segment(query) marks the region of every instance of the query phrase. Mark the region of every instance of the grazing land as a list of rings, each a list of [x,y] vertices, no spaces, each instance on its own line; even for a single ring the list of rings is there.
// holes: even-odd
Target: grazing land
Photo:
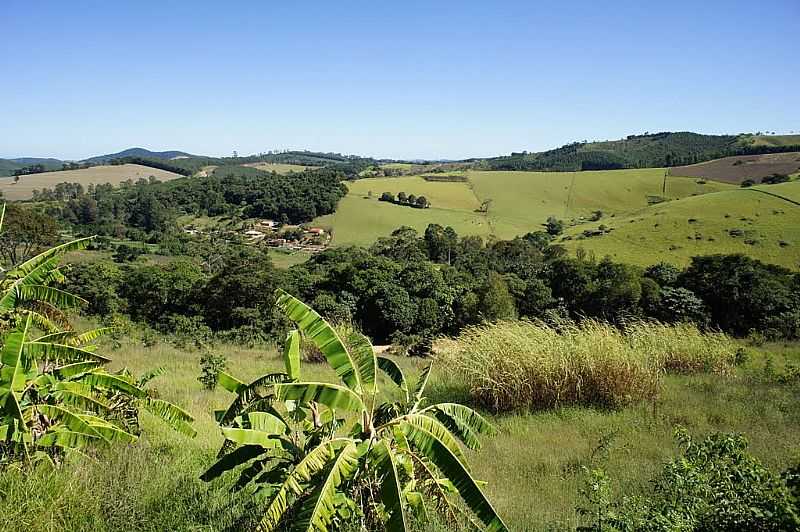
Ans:
[[[47,172],[21,176],[18,183],[14,183],[14,178],[0,178],[0,190],[5,198],[11,200],[23,200],[32,198],[33,189],[53,188],[56,184],[64,182],[75,182],[80,183],[85,187],[90,184],[102,184],[109,183],[115,185],[128,180],[148,179],[151,175],[161,181],[166,181],[183,177],[178,174],[150,167],[134,164],[126,164],[110,166],[98,166],[77,170]]]
[[[263,171],[274,172],[281,174],[287,174],[291,172],[300,172],[308,168],[307,166],[292,164],[262,162],[258,162],[256,163],[247,163],[242,165],[242,166],[255,168]]]
[[[494,233],[500,238],[508,238],[538,230],[550,215],[566,220],[577,220],[591,215],[593,211],[600,210],[606,215],[633,211],[648,206],[648,197],[661,196],[664,183],[664,169],[656,169],[574,172],[469,172],[468,177],[480,201],[492,199],[489,215]],[[693,179],[667,177],[665,197],[673,199],[723,190],[728,186],[715,183],[699,184]]]
[[[368,178],[348,183],[348,194],[340,202],[336,213],[318,218],[314,221],[315,225],[332,228],[334,245],[359,244],[368,245],[403,225],[410,226],[422,232],[429,223],[452,226],[459,234],[489,236],[490,230],[485,216],[476,212],[480,203],[469,187],[462,183],[439,183],[429,182],[418,176],[390,178]],[[426,209],[416,209],[379,201],[381,193],[390,192],[396,195],[400,191],[419,196],[425,196],[433,206]]]
[[[468,171],[464,182],[429,181],[420,176],[388,178],[366,178],[348,184],[349,193],[340,203],[336,213],[315,220],[314,224],[333,228],[335,245],[368,244],[402,225],[408,225],[421,231],[430,223],[452,226],[459,234],[510,238],[540,229],[549,216],[578,221],[599,209],[606,215],[636,211],[648,205],[648,197],[661,196],[664,179],[664,169],[645,169],[570,173],[558,172],[522,172]],[[666,177],[666,198],[675,199],[729,189],[729,184],[710,182],[699,184],[695,178]],[[376,200],[383,192],[402,192],[426,197],[433,207],[427,209],[411,209]],[[488,213],[478,212],[482,202],[491,200]]]
[[[577,407],[489,416],[500,432],[493,438],[484,438],[481,452],[466,451],[476,478],[488,481],[485,491],[511,530],[558,530],[574,528],[581,521],[576,509],[586,477],[582,467],[602,467],[612,480],[615,493],[645,494],[649,479],[680,450],[672,436],[675,426],[684,426],[698,436],[715,431],[738,431],[748,437],[752,453],[778,471],[793,463],[800,431],[800,410],[795,408],[800,390],[798,383],[781,383],[774,377],[789,363],[800,363],[800,348],[770,345],[754,352],[751,360],[732,375],[666,375],[660,396],[653,402],[632,405],[616,411]],[[12,467],[0,477],[0,530],[23,529],[32,532],[59,530],[219,530],[231,525],[243,506],[244,497],[231,497],[229,489],[234,479],[230,474],[206,485],[198,477],[212,462],[222,440],[212,410],[226,406],[232,396],[221,390],[206,392],[198,381],[200,352],[178,349],[164,343],[146,348],[135,338],[125,338],[118,349],[103,352],[113,357],[113,368],[126,367],[139,374],[160,365],[166,369],[166,375],[153,383],[161,397],[185,407],[196,418],[197,437],[189,440],[147,415],[144,419],[144,433],[137,443],[100,449],[91,457],[75,457],[76,463],[57,469],[38,468],[30,475]],[[218,345],[215,351],[227,355],[230,373],[248,379],[284,368],[275,349]],[[430,387],[431,398],[469,402],[468,391],[435,364]],[[303,370],[308,379],[336,382],[336,376],[324,365],[305,364]],[[393,357],[412,381],[428,361],[415,358]]]
[[[648,266],[661,260],[685,266],[692,256],[720,253],[743,253],[763,261],[795,269],[800,268],[800,207],[791,201],[800,199],[800,181],[777,185],[759,186],[748,189],[736,189],[654,205],[632,214],[605,219],[595,223],[570,228],[567,233],[569,239],[562,242],[571,251],[581,248],[600,257],[609,255],[615,260]],[[583,232],[598,230],[601,224],[612,230],[598,236],[584,237]]]
[[[728,157],[698,164],[671,168],[670,175],[677,176],[684,176],[708,179],[738,184],[748,179],[759,182],[765,177],[775,174],[791,175],[800,171],[800,152],[782,153]]]

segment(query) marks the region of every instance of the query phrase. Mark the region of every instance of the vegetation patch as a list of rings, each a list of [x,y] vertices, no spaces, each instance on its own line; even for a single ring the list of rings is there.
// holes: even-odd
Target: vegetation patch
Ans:
[[[572,404],[617,408],[633,402],[654,399],[659,393],[661,374],[660,360],[635,348],[616,327],[589,319],[580,325],[572,324],[555,327],[540,321],[509,321],[466,328],[455,341],[442,344],[443,365],[466,383],[473,398],[481,405],[495,412],[525,409],[540,409]]]

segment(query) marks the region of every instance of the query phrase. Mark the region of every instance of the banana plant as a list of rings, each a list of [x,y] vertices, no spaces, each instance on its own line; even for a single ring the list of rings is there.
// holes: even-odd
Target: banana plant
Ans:
[[[0,309],[10,326],[4,331],[0,348],[0,464],[22,458],[29,461],[36,459],[59,460],[67,452],[76,452],[90,444],[118,441],[130,442],[137,439],[139,410],[147,410],[178,431],[193,437],[192,416],[173,404],[155,397],[146,387],[147,382],[161,373],[156,371],[137,379],[127,370],[114,373],[106,371],[103,366],[110,360],[98,353],[92,342],[109,330],[97,329],[81,333],[72,331],[64,310],[78,305],[84,300],[50,285],[63,279],[58,263],[64,253],[85,248],[91,238],[84,238],[49,249],[7,272],[0,281]],[[35,336],[37,329],[45,334]]]
[[[269,531],[284,527],[300,531],[338,529],[358,518],[363,528],[408,531],[414,522],[426,522],[431,511],[438,511],[455,523],[469,523],[477,529],[499,531],[508,529],[471,473],[462,445],[475,450],[480,448],[479,436],[493,434],[493,425],[469,407],[454,403],[428,404],[424,393],[432,367],[428,366],[411,387],[400,367],[391,359],[375,355],[369,339],[353,330],[342,336],[314,310],[286,292],[278,290],[277,306],[297,327],[287,335],[284,351],[285,372],[267,374],[247,384],[223,372],[218,383],[236,396],[228,408],[215,413],[225,439],[216,462],[200,477],[208,482],[230,470],[239,470],[234,489],[253,488],[256,498],[264,503],[256,530]],[[300,342],[301,335],[316,345],[339,378],[340,384],[301,380]],[[378,375],[383,374],[397,387],[393,400],[381,400]]]

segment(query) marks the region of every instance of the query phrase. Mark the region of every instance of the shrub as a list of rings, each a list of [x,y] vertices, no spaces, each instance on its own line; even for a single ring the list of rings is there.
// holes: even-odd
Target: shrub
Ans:
[[[791,491],[796,481],[796,469],[787,471],[782,478],[767,468],[747,451],[748,442],[742,435],[717,433],[700,442],[694,442],[685,431],[679,431],[678,437],[683,447],[683,455],[667,464],[653,482],[653,493],[647,497],[625,498],[621,502],[598,506],[592,498],[587,497],[589,503],[601,509],[597,519],[598,524],[609,525],[608,530],[667,531],[770,531],[797,530],[800,525],[799,509]]]
[[[469,387],[471,395],[479,403],[496,412],[525,408],[546,408],[566,404],[578,404],[617,407],[639,400],[653,399],[657,394],[660,384],[660,367],[644,354],[632,348],[620,331],[613,326],[588,319],[580,325],[560,323],[557,327],[538,321],[509,321],[466,328],[456,340],[445,344],[441,356],[445,359],[443,365]]]
[[[206,390],[212,390],[216,387],[219,377],[220,372],[225,371],[227,366],[227,358],[223,355],[216,355],[210,352],[206,352],[200,359],[200,365],[201,373],[197,380],[201,383]]]

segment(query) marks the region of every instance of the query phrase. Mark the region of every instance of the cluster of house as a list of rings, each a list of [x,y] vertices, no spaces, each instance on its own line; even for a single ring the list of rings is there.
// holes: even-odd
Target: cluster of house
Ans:
[[[262,242],[271,247],[315,253],[324,250],[328,245],[330,237],[324,228],[316,227],[305,228],[301,226],[287,225],[282,226],[273,220],[260,220],[253,227],[245,231],[244,235],[248,237],[250,243],[257,243]]]
[[[329,244],[331,235],[324,229],[319,227],[312,227],[308,228],[295,225],[284,225],[272,220],[259,220],[241,233],[247,238],[247,242],[251,244],[262,243],[270,247],[314,253],[324,250]],[[186,226],[183,231],[188,234],[193,235],[203,234],[200,230],[192,226]]]

